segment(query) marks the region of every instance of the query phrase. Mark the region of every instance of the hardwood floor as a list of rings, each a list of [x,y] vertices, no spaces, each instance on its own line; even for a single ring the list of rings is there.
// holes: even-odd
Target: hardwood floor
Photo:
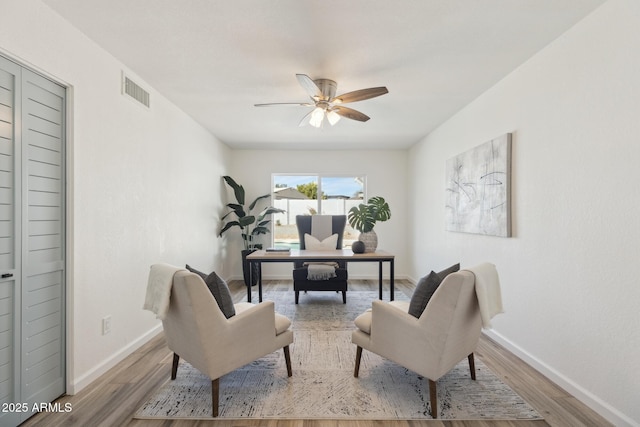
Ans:
[[[396,427],[444,426],[449,427],[507,427],[580,426],[607,426],[611,424],[489,338],[482,336],[475,355],[516,391],[543,416],[545,420],[525,421],[446,421],[434,420],[414,421],[300,420],[215,420],[199,421],[177,420],[136,420],[131,417],[153,391],[170,378],[172,354],[166,346],[161,333],[129,356],[115,367],[74,396],[64,396],[55,401],[63,406],[69,402],[73,409],[68,413],[40,413],[26,421],[23,426],[63,427],[78,426],[189,427],[203,426],[224,427],[377,427],[385,426]],[[244,300],[247,294],[242,282],[231,282],[230,287],[236,302]],[[377,282],[352,280],[349,284],[351,290],[377,289]],[[411,296],[413,290],[413,284],[397,280],[396,290]],[[265,287],[292,287],[288,282],[267,281]]]

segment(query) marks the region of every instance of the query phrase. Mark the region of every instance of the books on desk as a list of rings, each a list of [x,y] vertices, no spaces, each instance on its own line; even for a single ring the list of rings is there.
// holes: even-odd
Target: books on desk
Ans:
[[[283,248],[273,247],[271,248],[267,248],[266,251],[267,253],[274,254],[289,254],[290,252],[290,248]]]

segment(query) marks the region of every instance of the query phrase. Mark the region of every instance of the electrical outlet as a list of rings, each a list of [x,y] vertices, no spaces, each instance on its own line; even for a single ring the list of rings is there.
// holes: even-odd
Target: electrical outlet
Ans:
[[[105,335],[110,333],[111,331],[111,316],[109,315],[102,319],[102,335]]]

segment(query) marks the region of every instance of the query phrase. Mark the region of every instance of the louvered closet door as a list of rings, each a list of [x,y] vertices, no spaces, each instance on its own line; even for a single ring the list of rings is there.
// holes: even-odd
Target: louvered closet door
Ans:
[[[20,264],[20,238],[16,238],[20,233],[20,204],[15,202],[19,199],[19,176],[15,176],[19,169],[20,153],[16,148],[15,115],[20,109],[20,98],[19,89],[20,67],[0,57],[0,276],[0,403],[7,411],[0,411],[0,425],[16,425],[20,422],[21,414],[18,410],[10,410],[9,405],[20,402],[19,373],[20,357],[19,351],[20,323],[20,279],[21,275]]]
[[[65,89],[54,83],[28,70],[22,71],[22,271],[22,367],[21,371],[22,401],[31,403],[50,402],[65,392],[65,352],[64,303],[65,297],[64,226],[64,135]]]
[[[5,59],[0,56],[0,275],[0,410],[0,426],[15,426],[32,415],[39,404],[51,402],[65,392],[65,279],[64,244],[65,206],[64,181],[65,89],[50,81]]]

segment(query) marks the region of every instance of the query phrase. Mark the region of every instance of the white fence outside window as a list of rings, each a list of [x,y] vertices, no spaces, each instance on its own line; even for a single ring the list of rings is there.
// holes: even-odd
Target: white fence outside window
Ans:
[[[317,213],[317,201],[312,199],[277,199],[272,201],[274,207],[285,210],[286,212],[272,215],[272,229],[275,246],[286,246],[297,247],[298,237],[296,226],[296,215],[309,215]],[[326,199],[321,201],[322,207],[321,214],[334,215],[347,215],[349,210],[354,206],[358,206],[364,200],[356,199]],[[350,247],[352,242],[357,240],[358,232],[354,230],[347,223],[343,240],[343,247]]]

